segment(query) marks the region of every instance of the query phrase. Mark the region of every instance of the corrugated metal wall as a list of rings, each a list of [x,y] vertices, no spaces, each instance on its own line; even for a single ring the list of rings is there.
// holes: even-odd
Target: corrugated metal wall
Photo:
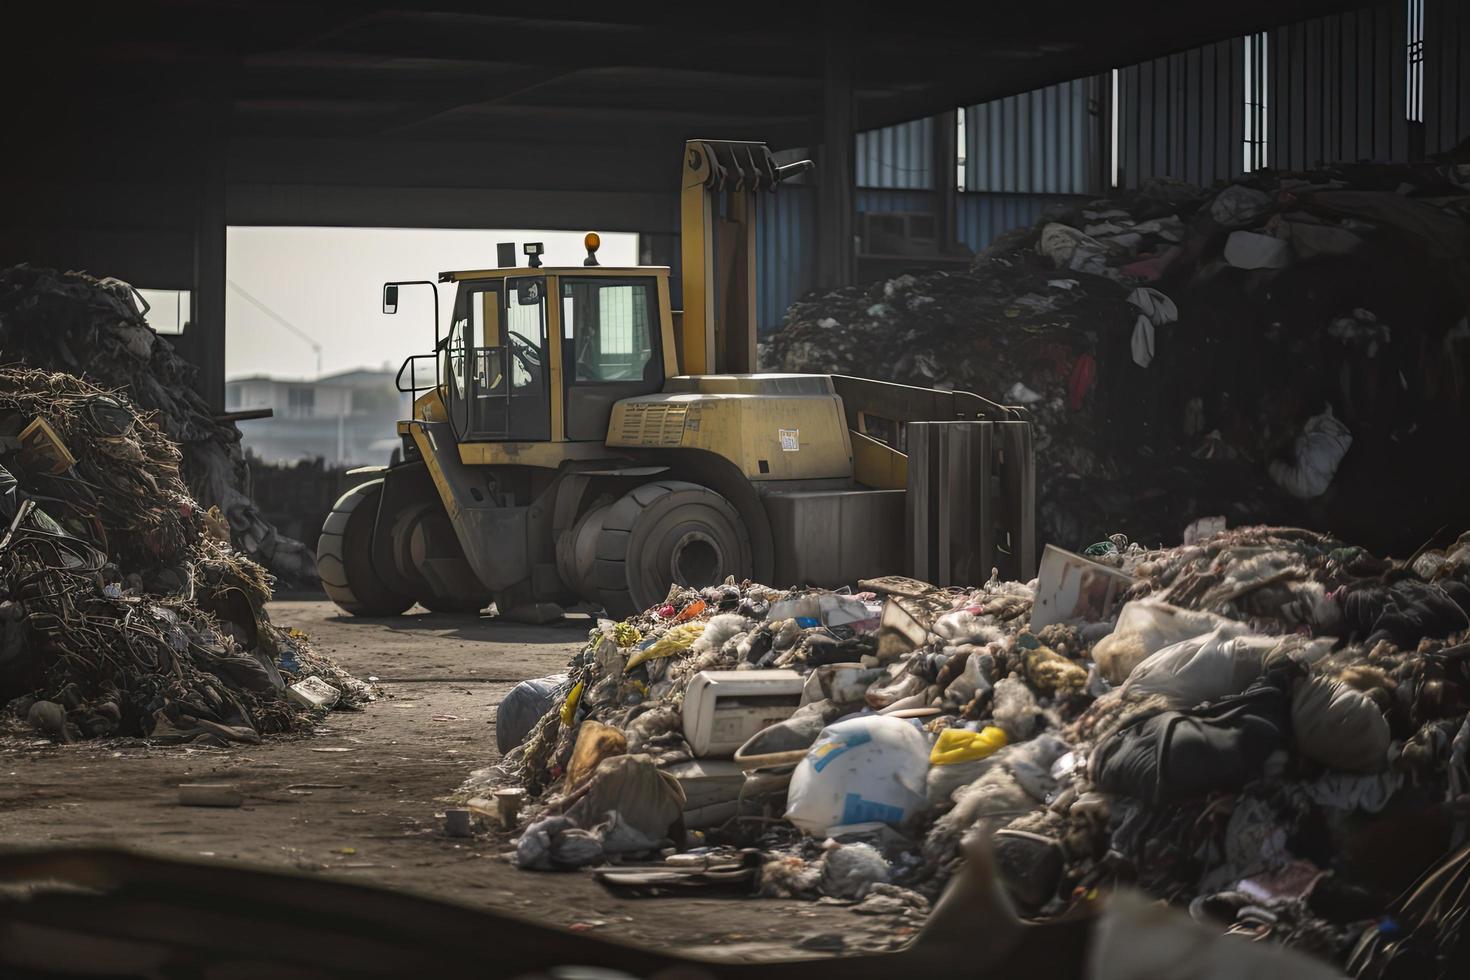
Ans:
[[[1399,0],[1273,29],[1265,34],[1266,163],[1276,169],[1306,169],[1335,162],[1403,161],[1450,149],[1470,133],[1470,12],[1461,0]],[[1246,39],[1240,38],[1122,68],[1119,72],[1120,184],[1133,188],[1148,177],[1174,177],[1205,185],[1239,176],[1245,169],[1243,146],[1246,135]],[[1422,36],[1422,75],[1411,73],[1411,23]],[[1423,122],[1411,118],[1411,85],[1422,85],[1418,101]]]
[[[1470,62],[1470,10],[1463,0],[1426,0],[1424,30],[1424,113],[1425,153],[1437,153],[1449,150],[1470,137]]]
[[[965,108],[965,190],[1031,194],[1096,194],[1101,188],[1101,84],[1098,78],[1085,78]]]
[[[933,153],[935,120],[931,117],[856,134],[856,185],[860,188],[911,189],[933,189]]]
[[[760,195],[757,220],[757,329],[763,333],[778,328],[789,305],[814,286],[816,273],[816,188],[808,185],[787,185],[777,193]]]
[[[1401,2],[1287,26],[1270,32],[1270,164],[1278,169],[1306,169],[1332,162],[1407,160],[1423,151],[1411,145],[1406,98],[1408,55],[1406,5]]]
[[[1119,69],[1118,106],[1119,131],[1118,160],[1119,185],[1132,188],[1148,177],[1170,176],[1205,185],[1241,173],[1244,132],[1243,39],[1235,39]]]
[[[894,212],[932,212],[934,208],[935,196],[932,191],[879,189],[859,187],[856,196],[856,205],[858,213],[875,212],[889,213]]]

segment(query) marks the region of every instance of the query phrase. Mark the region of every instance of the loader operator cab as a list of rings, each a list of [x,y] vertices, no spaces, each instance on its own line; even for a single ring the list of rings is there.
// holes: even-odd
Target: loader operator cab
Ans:
[[[434,370],[447,417],[459,442],[602,441],[613,404],[620,399],[660,391],[666,378],[665,346],[673,340],[667,301],[667,270],[663,268],[610,269],[586,266],[441,273],[440,280],[455,283],[450,330],[440,342]]]

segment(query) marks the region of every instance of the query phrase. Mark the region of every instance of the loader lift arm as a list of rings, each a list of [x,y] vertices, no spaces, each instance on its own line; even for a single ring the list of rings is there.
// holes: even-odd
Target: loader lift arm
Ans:
[[[765,143],[693,139],[685,143],[681,189],[681,256],[683,275],[683,318],[676,326],[679,364],[684,375],[756,372],[756,221],[757,193],[775,191],[778,184],[814,167],[810,159],[779,166]]]

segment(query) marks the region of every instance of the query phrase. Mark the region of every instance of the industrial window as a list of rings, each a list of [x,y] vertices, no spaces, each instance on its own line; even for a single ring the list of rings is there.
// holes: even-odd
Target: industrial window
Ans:
[[[148,308],[143,311],[146,322],[159,334],[177,335],[182,333],[190,318],[191,293],[185,290],[155,289],[139,288],[136,291]]]
[[[1406,114],[1409,121],[1424,122],[1424,69],[1425,41],[1424,37],[1425,7],[1424,0],[1406,0],[1407,45]]]
[[[1121,132],[1120,121],[1121,114],[1120,91],[1120,69],[1112,69],[1110,74],[1111,97],[1109,114],[1110,120],[1110,146],[1109,150],[1110,168],[1110,186],[1116,188],[1120,184],[1120,136]]]
[[[966,112],[962,106],[955,114],[956,122],[956,145],[957,149],[956,158],[957,171],[956,176],[956,186],[959,191],[964,191],[966,187],[966,141],[965,126]]]
[[[1267,129],[1268,107],[1268,44],[1266,31],[1244,37],[1244,125],[1243,168],[1246,173],[1268,166],[1268,134]]]
[[[652,339],[656,306],[653,283],[587,279],[563,280],[563,320],[570,325],[574,366],[572,377],[576,382],[612,382],[641,381],[653,356]]]

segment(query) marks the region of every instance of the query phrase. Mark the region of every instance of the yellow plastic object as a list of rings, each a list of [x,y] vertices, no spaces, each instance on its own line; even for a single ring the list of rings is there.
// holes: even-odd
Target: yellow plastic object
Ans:
[[[960,729],[948,729],[942,732],[931,751],[929,762],[934,765],[946,765],[986,758],[1008,744],[1008,738],[1002,729],[992,726],[988,726],[977,732]]]
[[[616,645],[620,648],[624,648],[633,646],[642,640],[642,633],[630,623],[620,622],[614,626],[614,637]]]
[[[578,682],[571,690],[561,710],[561,721],[563,725],[570,725],[574,719],[584,687],[585,682]]]
[[[578,731],[572,756],[567,768],[567,788],[574,788],[592,774],[603,759],[625,753],[627,749],[626,737],[618,729],[591,719],[583,721]]]
[[[674,626],[647,646],[634,652],[629,658],[625,666],[625,670],[631,670],[648,660],[670,656],[688,649],[702,634],[706,626],[705,622],[691,622]]]

